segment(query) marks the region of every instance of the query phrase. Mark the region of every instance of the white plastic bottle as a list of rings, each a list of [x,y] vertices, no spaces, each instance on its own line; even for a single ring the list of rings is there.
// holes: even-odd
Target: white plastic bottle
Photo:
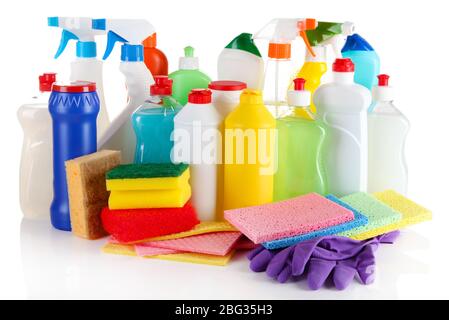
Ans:
[[[329,193],[340,196],[367,190],[368,152],[368,138],[367,111],[371,101],[371,93],[364,87],[354,83],[354,65],[350,59],[336,59],[333,65],[333,82],[321,86],[317,89],[313,98],[317,111],[317,118],[323,121],[328,127],[328,141],[324,149],[324,163],[328,176],[328,189]]]
[[[20,202],[21,207],[24,217],[33,219],[42,218],[48,218],[50,215],[50,207],[53,196],[53,179],[52,122],[50,114],[48,110],[48,101],[50,94],[52,85],[56,80],[56,74],[52,73],[46,73],[39,77],[40,86],[40,94],[33,97],[30,102],[20,107],[17,114],[18,118],[23,130],[24,135],[20,165],[20,178],[19,182]]]
[[[378,76],[378,86],[373,87],[372,93],[375,103],[373,111],[368,116],[368,139],[369,143],[368,158],[368,192],[378,192],[391,189],[405,195],[407,192],[408,177],[405,156],[405,144],[410,125],[406,117],[393,105],[394,93],[392,87],[388,86],[389,76],[384,74]]]
[[[221,143],[219,127],[221,120],[220,115],[212,104],[212,94],[210,90],[206,89],[193,89],[189,95],[188,102],[174,118],[174,132],[173,134],[174,146],[172,157],[173,162],[177,163],[182,162],[190,164],[190,171],[191,177],[190,182],[192,189],[192,203],[196,210],[200,221],[211,221],[216,220],[217,202],[217,182],[219,155],[221,148]]]

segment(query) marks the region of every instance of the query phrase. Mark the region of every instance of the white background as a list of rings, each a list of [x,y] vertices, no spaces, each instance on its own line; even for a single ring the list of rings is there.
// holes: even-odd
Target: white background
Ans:
[[[0,129],[2,145],[1,165],[0,256],[0,298],[256,298],[280,299],[413,298],[449,298],[447,270],[448,266],[448,168],[449,112],[447,75],[448,71],[447,8],[444,1],[334,1],[282,1],[245,1],[241,0],[213,1],[118,1],[50,1],[42,0],[25,2],[16,0],[1,9],[0,79],[1,83]],[[74,55],[74,44],[70,45],[58,61],[53,60],[59,41],[60,31],[46,26],[46,17],[55,15],[127,18],[146,18],[157,28],[159,47],[168,55],[171,72],[177,68],[177,60],[186,45],[193,45],[200,60],[200,67],[212,77],[216,77],[216,59],[222,48],[235,36],[242,32],[255,32],[273,17],[313,17],[326,21],[352,21],[356,23],[357,31],[371,43],[381,58],[381,71],[391,74],[391,83],[396,89],[396,104],[408,117],[412,125],[407,144],[407,156],[410,176],[409,197],[433,210],[433,221],[408,229],[395,245],[381,247],[378,253],[378,273],[376,282],[370,286],[362,286],[354,282],[347,291],[340,292],[330,289],[310,293],[303,284],[291,283],[283,286],[270,281],[262,274],[254,274],[249,271],[247,262],[241,254],[228,267],[223,268],[105,255],[99,249],[104,241],[89,242],[74,238],[70,234],[51,230],[47,221],[38,223],[22,220],[18,199],[18,174],[22,133],[16,118],[16,110],[36,91],[38,74],[47,71],[56,71],[67,78],[68,66]],[[119,46],[105,64],[105,88],[108,107],[113,116],[125,103],[124,84],[118,69],[120,51]],[[304,49],[299,43],[294,47],[293,56],[298,68],[301,64]],[[104,41],[99,41],[99,57],[104,52]]]

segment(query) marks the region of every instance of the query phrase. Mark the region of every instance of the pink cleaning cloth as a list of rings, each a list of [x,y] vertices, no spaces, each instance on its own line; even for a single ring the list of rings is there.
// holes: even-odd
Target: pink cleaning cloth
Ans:
[[[147,258],[148,256],[163,255],[181,253],[180,251],[168,249],[153,247],[148,246],[144,245],[134,245],[135,251],[138,256],[142,257],[146,256]]]
[[[177,239],[158,241],[145,242],[144,245],[154,247],[175,250],[179,251],[224,256],[229,253],[242,234],[239,232],[214,232],[216,233],[211,233],[193,236]]]
[[[303,234],[344,223],[353,220],[354,216],[352,211],[341,206],[315,193],[309,194],[278,202],[268,204],[225,211],[225,218],[228,221],[256,244]]]

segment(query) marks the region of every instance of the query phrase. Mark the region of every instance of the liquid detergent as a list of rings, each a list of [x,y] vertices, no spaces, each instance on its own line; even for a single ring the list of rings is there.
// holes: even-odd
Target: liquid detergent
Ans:
[[[389,75],[378,75],[379,80],[378,85],[373,87],[373,97],[375,104],[373,111],[368,116],[368,139],[369,143],[368,156],[368,192],[377,192],[392,189],[404,195],[407,193],[407,188],[408,176],[404,150],[406,139],[410,126],[409,122],[405,116],[393,105],[394,93],[392,87],[388,86]]]
[[[171,96],[172,90],[172,80],[165,76],[155,76],[155,84],[151,86],[150,91],[151,97],[140,107],[136,111],[132,116],[133,126],[137,141],[136,145],[134,163],[171,163],[171,153],[173,146],[173,141],[170,139],[174,128],[174,118],[182,106]]]
[[[53,136],[53,153],[54,197],[50,207],[51,217],[51,221],[54,228],[67,231],[71,231],[70,215],[65,166],[65,161],[96,152],[97,150],[97,133],[96,122],[100,107],[100,103],[99,98],[96,92],[96,84],[88,82],[75,82],[68,85],[54,84],[52,90],[49,101],[49,110],[52,118]]]
[[[155,32],[154,28],[148,21],[144,20],[110,19],[96,19],[92,21],[94,30],[104,30],[108,32],[107,47],[103,59],[107,59],[112,51],[116,42],[122,42],[120,70],[125,77],[125,82],[128,93],[128,101],[126,106],[119,114],[99,141],[99,149],[120,150],[123,163],[132,163],[135,155],[136,138],[132,126],[131,116],[135,110],[150,98],[150,87],[154,82],[152,75],[144,63],[143,48],[142,41]]]
[[[62,54],[70,40],[76,40],[76,59],[70,63],[70,81],[86,81],[96,83],[96,90],[100,100],[100,111],[97,120],[98,139],[100,139],[109,127],[110,121],[104,96],[103,81],[103,62],[97,59],[97,46],[94,37],[107,34],[104,30],[94,30],[92,27],[92,18],[76,17],[48,17],[48,25],[52,27],[58,27],[63,29],[60,44],[57,52],[54,58],[58,58]]]
[[[264,62],[260,53],[252,38],[252,34],[248,33],[242,33],[231,41],[223,50],[220,54],[218,60],[218,80],[229,80],[238,81],[246,83],[248,87],[257,90],[263,90],[264,68]]]
[[[221,142],[219,128],[221,119],[219,114],[212,104],[212,94],[210,90],[206,89],[193,89],[189,95],[187,105],[174,117],[174,154],[173,161],[178,162],[189,163],[191,177],[190,182],[192,189],[192,203],[196,210],[198,217],[201,221],[211,221],[216,219],[217,203],[217,183],[219,156],[221,149]]]
[[[327,131],[325,125],[318,120],[315,120],[309,109],[311,97],[311,93],[305,89],[305,80],[300,78],[294,79],[295,89],[288,92],[288,104],[293,107],[289,115],[277,119],[278,141],[277,153],[278,155],[278,169],[274,177],[274,201],[280,201],[313,192],[325,195],[327,192],[327,184],[324,165],[323,164],[323,150]],[[295,109],[301,109],[299,112]]]
[[[312,19],[274,19],[253,36],[256,39],[262,39],[269,40],[268,54],[268,58],[265,70],[263,91],[265,104],[274,117],[278,118],[286,111],[288,110],[287,106],[286,97],[290,81],[294,72],[293,66],[291,62],[291,42],[300,35],[306,43],[308,50],[312,50],[305,35],[305,30],[316,28],[316,21]],[[313,50],[310,54],[314,55]]]
[[[207,89],[208,85],[212,80],[204,73],[199,70],[199,61],[198,57],[194,57],[194,48],[189,46],[184,48],[185,55],[179,59],[179,70],[176,71],[169,74],[169,78],[173,79],[173,97],[183,105],[187,104],[188,96],[192,89],[197,89],[202,88]]]
[[[354,65],[351,60],[347,59],[336,59],[333,65],[333,82],[318,87],[313,98],[317,111],[317,118],[323,122],[328,129],[328,137],[325,150],[323,151],[324,163],[328,180],[328,192],[338,197],[361,191],[366,191],[367,187],[368,145],[367,111],[371,101],[371,94],[366,88],[354,82]]]
[[[217,197],[217,220],[224,220],[223,202],[224,196],[224,188],[224,148],[225,142],[224,121],[228,114],[232,112],[239,103],[240,97],[243,91],[247,86],[244,82],[225,80],[214,81],[209,84],[209,88],[212,93],[212,99],[215,109],[219,112],[221,120],[220,127],[222,146],[218,168]]]
[[[144,47],[144,61],[147,67],[150,71],[154,77],[159,75],[168,76],[168,60],[165,54],[161,50],[157,48],[157,37],[155,32],[152,35],[145,39],[142,43]]]
[[[48,103],[52,85],[56,80],[56,73],[47,73],[39,76],[39,86],[40,94],[33,97],[30,102],[20,107],[17,114],[18,118],[23,130],[24,136],[22,147],[20,166],[20,177],[19,184],[21,209],[25,218],[45,218],[50,216],[50,206],[53,195],[52,182],[53,184],[52,161],[52,127],[51,118],[48,108]]]
[[[276,169],[275,153],[276,127],[276,121],[265,106],[261,91],[246,89],[241,95],[239,105],[228,116],[225,120],[225,138],[224,191],[224,209],[226,210],[270,203],[273,198],[273,176]]]

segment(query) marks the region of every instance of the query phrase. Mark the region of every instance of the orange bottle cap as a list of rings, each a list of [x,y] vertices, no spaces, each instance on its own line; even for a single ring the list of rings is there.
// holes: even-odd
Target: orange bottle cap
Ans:
[[[287,43],[269,43],[269,46],[268,55],[270,58],[281,59],[289,59],[291,56],[291,44]]]
[[[157,45],[157,37],[156,33],[154,33],[151,35],[142,42],[142,45],[147,48],[155,48]]]

